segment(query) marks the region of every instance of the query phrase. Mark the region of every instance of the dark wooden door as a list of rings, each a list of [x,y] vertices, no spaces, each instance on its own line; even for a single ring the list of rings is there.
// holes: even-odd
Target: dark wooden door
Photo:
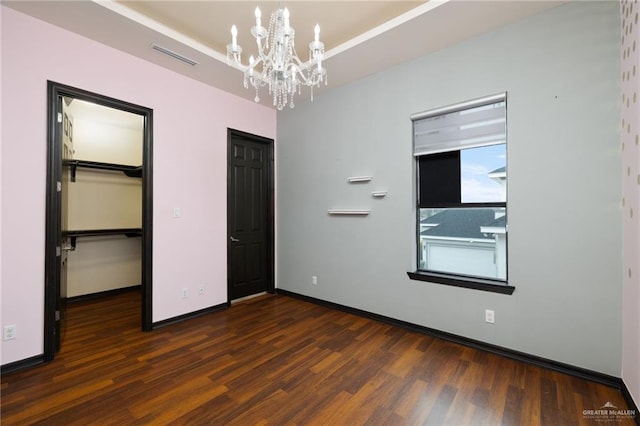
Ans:
[[[232,300],[267,291],[273,291],[274,250],[273,239],[274,218],[273,195],[273,140],[229,129],[228,137],[228,300]]]
[[[69,230],[68,222],[69,190],[70,175],[71,171],[67,164],[73,159],[73,118],[66,112],[64,106],[73,99],[64,97],[62,131],[62,175],[60,191],[61,203],[60,208],[61,212],[60,223],[61,257],[60,255],[60,277],[56,294],[56,316],[55,329],[56,341],[55,343],[56,351],[59,351],[66,332],[66,322],[67,316],[66,312],[67,286],[68,253],[72,248],[70,238],[66,237]]]

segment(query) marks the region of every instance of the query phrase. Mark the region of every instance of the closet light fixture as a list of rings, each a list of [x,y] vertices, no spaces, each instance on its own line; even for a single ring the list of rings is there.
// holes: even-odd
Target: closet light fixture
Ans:
[[[198,62],[192,59],[186,57],[176,52],[159,45],[155,43],[151,44],[151,48],[161,53],[171,57],[189,65],[194,66],[198,64]]]
[[[295,49],[294,37],[295,33],[294,29],[290,24],[290,14],[287,8],[275,10],[272,14],[267,29],[261,25],[261,10],[256,6],[255,13],[256,25],[251,28],[251,34],[255,37],[258,50],[258,57],[250,56],[248,65],[242,64],[241,57],[242,49],[237,40],[238,30],[234,24],[231,29],[232,43],[227,45],[227,63],[233,61],[244,73],[244,87],[248,88],[250,84],[256,91],[255,101],[259,102],[258,88],[265,86],[269,86],[269,92],[273,97],[273,104],[279,111],[288,103],[290,107],[294,108],[293,97],[296,92],[300,92],[302,84],[311,88],[311,100],[313,100],[313,86],[319,86],[324,81],[326,86],[326,71],[322,66],[324,51],[324,45],[319,39],[320,28],[317,24],[314,29],[314,40],[309,45],[309,60],[305,62],[300,60]]]

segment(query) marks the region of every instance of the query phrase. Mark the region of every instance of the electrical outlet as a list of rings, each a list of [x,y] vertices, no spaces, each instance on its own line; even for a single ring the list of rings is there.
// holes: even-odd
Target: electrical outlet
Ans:
[[[201,285],[199,288],[199,295],[204,295],[205,293],[205,285]]]
[[[183,300],[184,298],[188,298],[188,290],[187,288],[183,288],[182,291],[182,296]]]
[[[312,285],[317,285],[318,283],[318,281],[317,276],[312,276]]]
[[[494,324],[493,323],[495,322],[495,314],[494,310],[485,309],[485,322]]]
[[[16,336],[17,331],[15,323],[14,325],[8,325],[3,327],[3,340],[5,341],[14,339],[18,336]]]

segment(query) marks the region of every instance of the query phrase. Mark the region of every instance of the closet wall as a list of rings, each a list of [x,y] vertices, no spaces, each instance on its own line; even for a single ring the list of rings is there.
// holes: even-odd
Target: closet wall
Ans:
[[[134,228],[141,229],[142,213],[142,183],[140,178],[126,176],[123,172],[92,169],[77,167],[75,181],[68,184],[68,230],[73,231],[101,230]],[[137,115],[74,99],[68,106],[65,101],[64,111],[72,120],[73,159],[104,163],[137,166],[142,165],[143,118]],[[141,238],[116,234],[103,236],[80,236],[76,238],[75,250],[69,252],[67,272],[67,297],[73,297],[133,286],[141,285]]]

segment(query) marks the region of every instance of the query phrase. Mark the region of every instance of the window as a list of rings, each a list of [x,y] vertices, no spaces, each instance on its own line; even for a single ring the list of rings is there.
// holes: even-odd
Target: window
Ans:
[[[506,152],[506,93],[439,109],[412,116],[414,135],[414,152],[417,174],[417,271],[409,274],[411,278],[428,281],[512,294],[514,288],[507,285],[507,204],[506,195],[507,175]]]

